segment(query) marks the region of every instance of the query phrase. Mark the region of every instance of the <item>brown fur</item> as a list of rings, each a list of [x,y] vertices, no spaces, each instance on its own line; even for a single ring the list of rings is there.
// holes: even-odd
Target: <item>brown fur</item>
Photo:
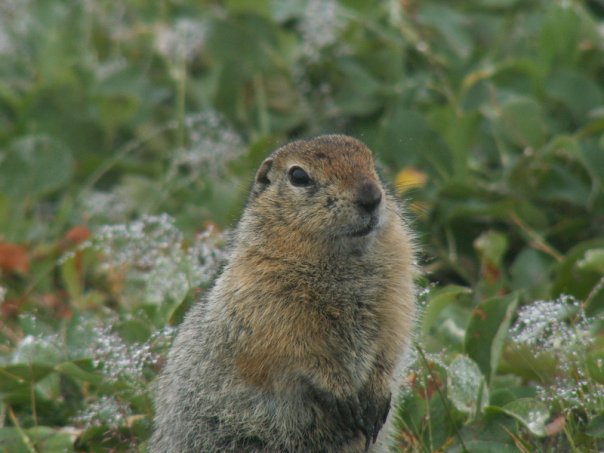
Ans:
[[[396,201],[384,190],[375,171],[371,152],[360,142],[349,137],[332,135],[288,144],[274,152],[259,169],[245,210],[236,230],[228,262],[206,301],[195,305],[183,323],[160,381],[156,405],[155,432],[150,445],[153,452],[243,451],[286,452],[360,452],[373,442],[371,429],[378,430],[384,421],[380,418],[396,386],[397,370],[410,339],[414,314],[413,284],[414,270],[412,241]],[[297,188],[286,176],[293,165],[305,169],[313,183]],[[375,199],[377,187],[382,200],[372,214],[359,207],[362,198]]]

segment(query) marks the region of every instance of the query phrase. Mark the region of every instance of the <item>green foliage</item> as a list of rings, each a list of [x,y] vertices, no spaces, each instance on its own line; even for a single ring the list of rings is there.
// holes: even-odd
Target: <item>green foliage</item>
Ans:
[[[407,387],[399,399],[397,445],[401,451],[596,451],[604,449],[604,342],[602,335],[604,304],[604,8],[599,0],[363,1],[353,0],[255,1],[65,1],[0,1],[0,310],[0,449],[11,452],[98,451],[145,451],[152,417],[151,389],[173,332],[191,303],[203,293],[220,264],[224,239],[222,231],[236,220],[255,169],[266,153],[290,139],[327,132],[349,133],[363,140],[377,153],[385,177],[393,181],[417,229],[425,278],[419,285],[423,316],[418,321],[416,360],[406,375]]]

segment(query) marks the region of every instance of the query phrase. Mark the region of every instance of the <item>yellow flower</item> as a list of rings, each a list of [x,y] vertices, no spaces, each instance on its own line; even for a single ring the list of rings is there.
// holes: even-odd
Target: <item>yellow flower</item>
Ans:
[[[416,188],[420,188],[425,186],[428,177],[426,173],[420,171],[413,167],[405,167],[396,175],[394,183],[397,194],[401,194],[411,189]]]

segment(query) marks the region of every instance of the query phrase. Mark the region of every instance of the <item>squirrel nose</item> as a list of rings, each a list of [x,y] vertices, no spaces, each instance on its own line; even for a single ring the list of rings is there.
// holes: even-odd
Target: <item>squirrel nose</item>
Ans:
[[[379,205],[381,201],[382,197],[382,193],[379,187],[375,183],[370,181],[365,181],[367,182],[362,183],[358,191],[356,203],[363,209],[368,213],[372,213]]]

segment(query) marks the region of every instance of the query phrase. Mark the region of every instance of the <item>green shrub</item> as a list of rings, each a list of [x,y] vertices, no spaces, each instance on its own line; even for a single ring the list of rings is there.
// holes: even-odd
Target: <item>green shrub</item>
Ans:
[[[600,0],[466,0],[458,2],[325,0],[283,1],[71,1],[13,0],[0,3],[0,295],[2,314],[0,325],[0,446],[10,452],[99,451],[144,451],[152,417],[151,390],[173,332],[189,305],[203,293],[221,262],[225,230],[237,220],[254,170],[267,152],[289,139],[327,132],[349,133],[363,140],[377,153],[385,176],[407,204],[422,251],[423,280],[418,283],[422,315],[398,407],[399,425],[396,442],[400,451],[596,451],[604,449],[604,190],[604,8]]]

